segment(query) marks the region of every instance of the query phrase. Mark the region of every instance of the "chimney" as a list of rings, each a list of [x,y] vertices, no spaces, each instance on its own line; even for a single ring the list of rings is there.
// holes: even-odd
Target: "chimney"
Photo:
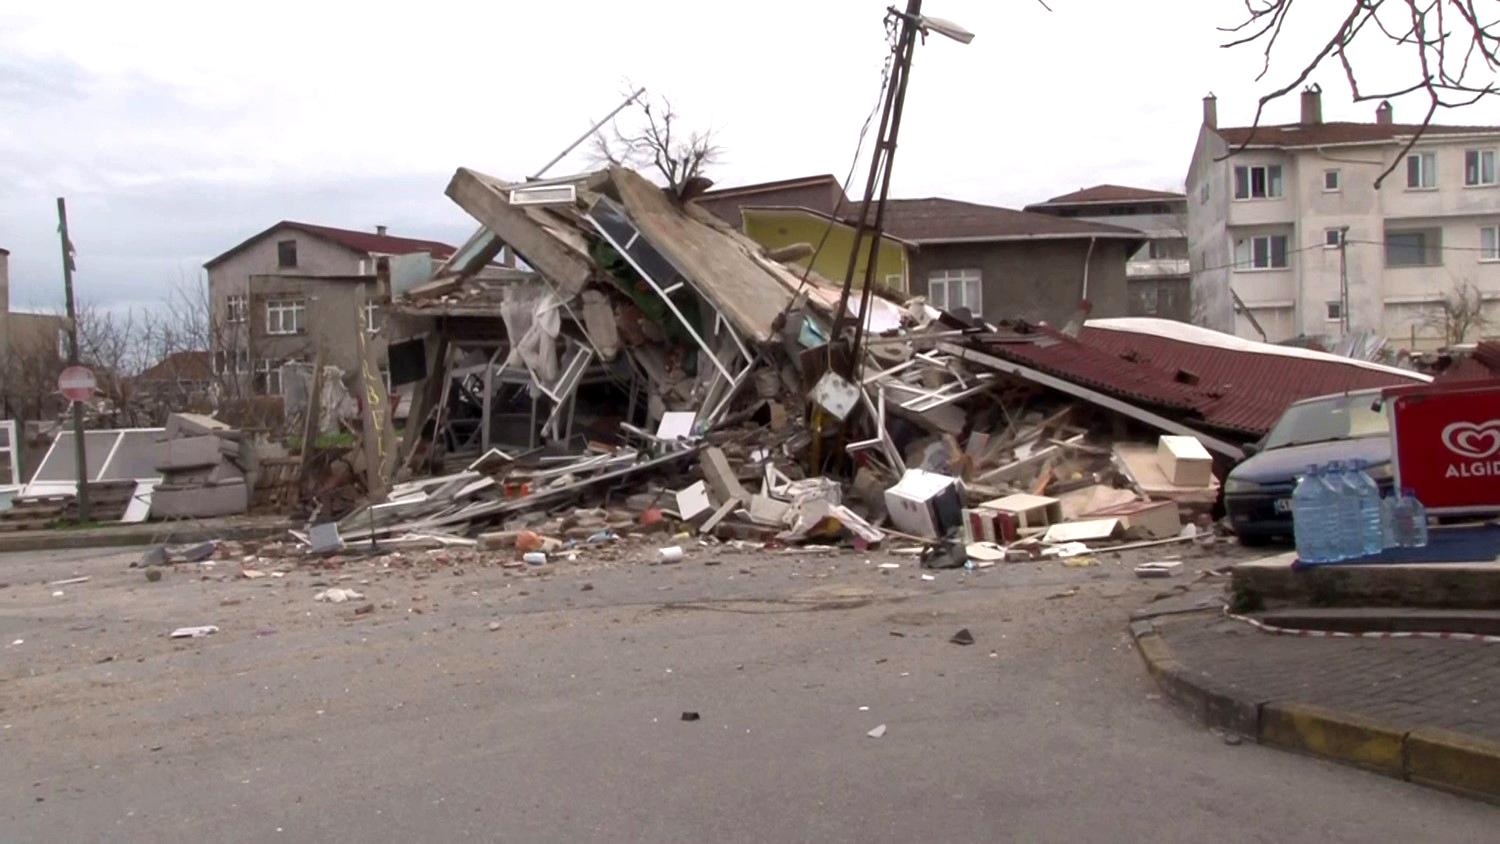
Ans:
[[[1301,96],[1301,125],[1322,124],[1321,99],[1321,89],[1317,82],[1303,89]]]
[[[1203,125],[1209,129],[1217,129],[1217,121],[1216,96],[1211,92],[1203,98]]]
[[[1377,125],[1391,125],[1393,122],[1393,108],[1389,100],[1383,100],[1377,107],[1375,113]]]
[[[377,236],[387,236],[387,225],[378,225],[375,227]]]

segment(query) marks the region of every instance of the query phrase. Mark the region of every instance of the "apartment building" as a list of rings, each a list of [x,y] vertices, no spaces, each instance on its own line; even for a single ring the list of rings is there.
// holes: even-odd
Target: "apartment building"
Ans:
[[[1322,121],[1321,92],[1314,84],[1301,93],[1299,122],[1255,127],[1218,127],[1216,98],[1204,99],[1203,121],[1187,177],[1187,229],[1194,321],[1207,327],[1274,342],[1300,337],[1336,338],[1351,332],[1369,331],[1385,336],[1394,347],[1423,350],[1500,333],[1500,178],[1496,160],[1500,147],[1500,127],[1432,125],[1418,135],[1419,125],[1395,122],[1391,103],[1381,102],[1371,123]],[[1461,339],[1454,336],[1453,308],[1461,290],[1480,300],[1489,326],[1474,325]]]

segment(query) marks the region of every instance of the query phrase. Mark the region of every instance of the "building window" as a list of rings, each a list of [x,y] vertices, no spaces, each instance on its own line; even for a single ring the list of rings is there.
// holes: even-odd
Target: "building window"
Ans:
[[[1385,234],[1385,244],[1386,266],[1391,267],[1434,266],[1442,265],[1441,229],[1423,229],[1419,230],[1387,230]]]
[[[235,374],[248,371],[248,349],[238,348],[231,354],[222,350],[215,351],[213,357],[213,370],[216,375]]]
[[[1235,166],[1235,200],[1279,198],[1283,195],[1282,184],[1282,167],[1278,165]]]
[[[244,323],[247,317],[248,307],[248,295],[232,295],[227,297],[226,323]]]
[[[1497,184],[1496,163],[1496,152],[1492,149],[1484,150],[1466,150],[1465,155],[1465,186],[1485,186]]]
[[[1329,169],[1324,171],[1323,178],[1323,190],[1326,192],[1336,192],[1341,189],[1340,176],[1340,170],[1336,169]]]
[[[1210,197],[1210,180],[1204,179],[1200,186],[1199,193],[1200,204],[1207,203]]]
[[[1287,268],[1288,264],[1287,235],[1267,235],[1243,239],[1236,243],[1236,269],[1243,271],[1250,270],[1270,270]]]
[[[280,395],[282,391],[280,363],[265,358],[261,358],[256,361],[253,383],[253,388],[257,393],[265,395]]]
[[[1407,183],[1408,189],[1432,189],[1436,187],[1436,173],[1435,154],[1430,152],[1409,154],[1407,158]]]
[[[1500,261],[1500,226],[1486,226],[1480,228],[1480,261],[1485,262]]]
[[[1325,247],[1330,249],[1337,248],[1341,245],[1342,239],[1342,229],[1338,228],[1329,228],[1325,230]]]
[[[885,284],[888,289],[894,291],[905,291],[905,285],[904,276],[898,272],[894,274],[887,274],[885,277]]]
[[[378,307],[375,302],[367,300],[364,304],[364,322],[367,334],[375,334],[379,332],[378,317]]]
[[[949,311],[966,308],[976,316],[982,314],[981,272],[977,269],[962,269],[960,270],[940,270],[929,273],[929,300],[934,307]]]
[[[295,268],[297,265],[297,244],[295,240],[285,240],[277,242],[278,262],[279,268]]]
[[[299,299],[273,299],[266,302],[266,334],[279,335],[297,334],[303,331],[304,302]]]
[[[1342,322],[1342,303],[1337,301],[1331,301],[1326,303],[1326,320],[1330,322]]]

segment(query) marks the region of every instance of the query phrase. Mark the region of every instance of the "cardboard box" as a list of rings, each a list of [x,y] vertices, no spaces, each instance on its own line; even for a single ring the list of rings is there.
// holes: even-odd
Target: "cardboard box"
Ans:
[[[961,519],[961,500],[955,477],[911,468],[898,483],[886,490],[885,497],[889,519],[898,531],[911,535],[936,539],[945,536],[950,530],[959,526]]]
[[[1206,487],[1212,483],[1212,457],[1206,449],[1194,436],[1161,435],[1157,451],[1157,462],[1169,483],[1177,486]]]

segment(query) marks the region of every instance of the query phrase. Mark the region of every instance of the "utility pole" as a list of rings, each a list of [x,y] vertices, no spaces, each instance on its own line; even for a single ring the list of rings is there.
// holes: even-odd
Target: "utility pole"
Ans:
[[[1350,328],[1349,309],[1350,305],[1347,269],[1347,236],[1349,229],[1348,225],[1339,228],[1339,235],[1340,291],[1341,295],[1340,310],[1341,336],[1348,336]]]
[[[58,197],[57,202],[62,257],[69,344],[69,366],[79,365],[79,350],[78,327],[73,288],[73,251],[68,232],[64,197]],[[78,518],[82,522],[90,520],[90,506],[87,482],[88,478],[84,429],[84,409],[81,401],[71,401],[77,475]]]
[[[883,233],[885,211],[910,70],[917,39],[931,31],[965,44],[973,40],[973,34],[952,22],[921,15],[922,0],[908,0],[905,13],[890,6],[886,15],[899,19],[901,27],[894,49],[894,55],[881,116],[878,140],[873,151],[859,218],[856,223],[851,251],[831,332],[832,342],[841,342],[841,330],[849,319],[848,306],[859,256],[862,249],[866,250],[866,261],[853,337],[849,347],[849,362],[845,376],[854,382],[860,366],[860,347],[869,314],[877,262]],[[862,240],[867,234],[869,238],[868,245]]]

